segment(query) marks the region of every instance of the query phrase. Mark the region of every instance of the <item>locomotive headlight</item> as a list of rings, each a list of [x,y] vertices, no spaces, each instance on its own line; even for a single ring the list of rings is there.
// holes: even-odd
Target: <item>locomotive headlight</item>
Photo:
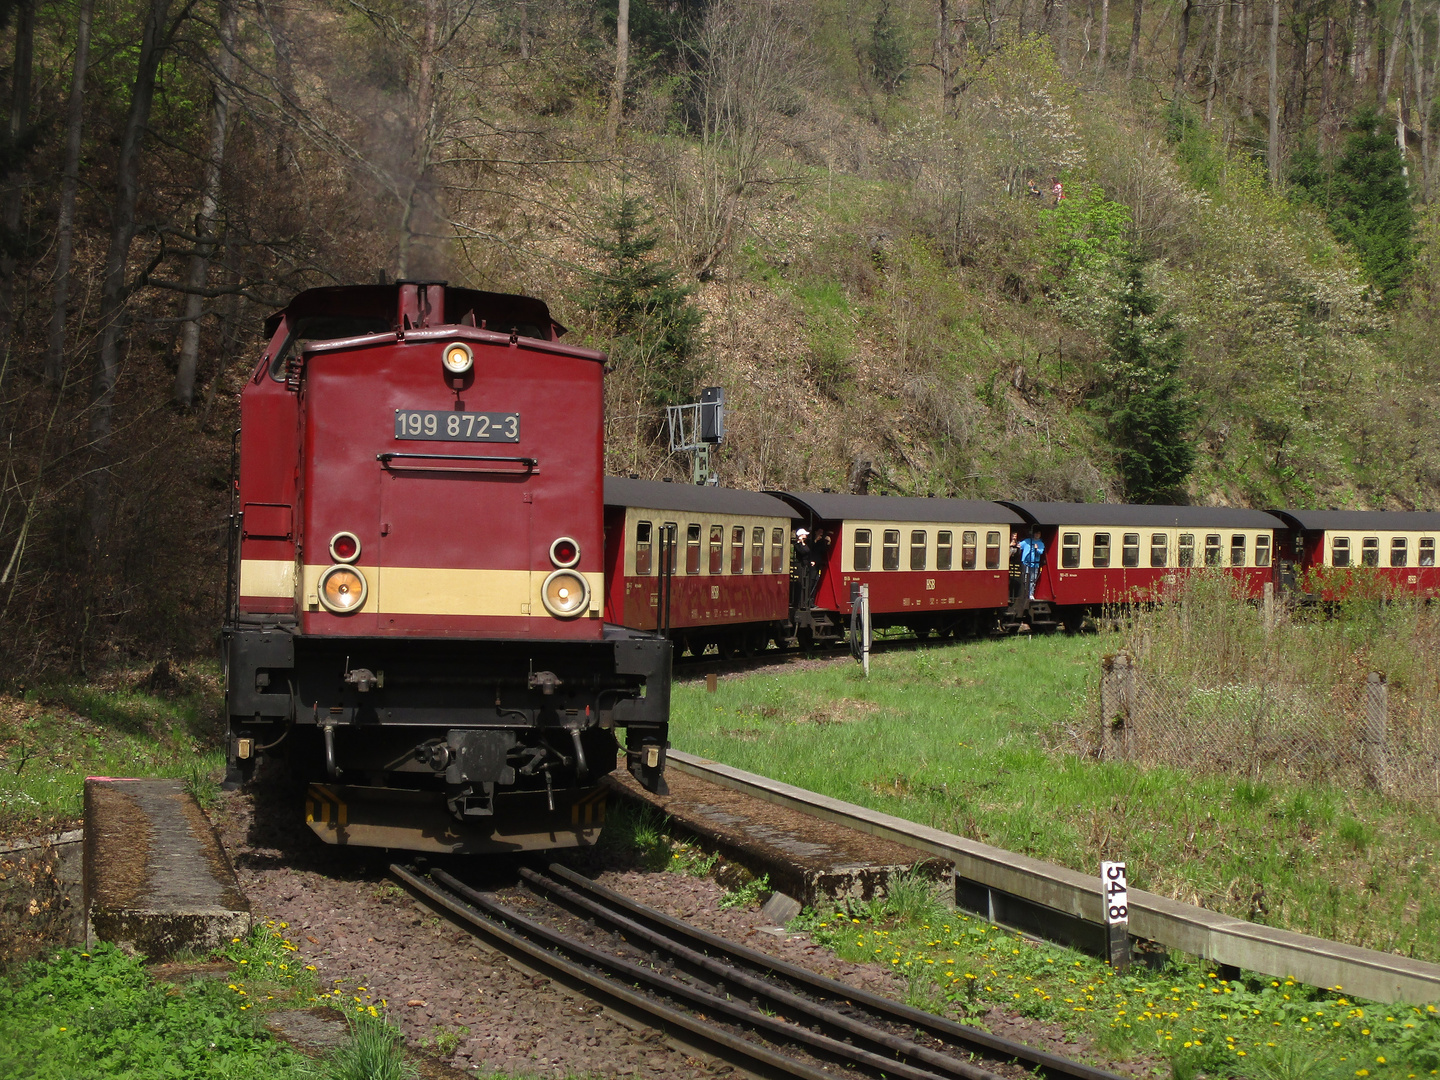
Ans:
[[[326,609],[336,614],[348,614],[362,608],[368,595],[368,586],[364,576],[354,565],[338,564],[330,567],[322,573],[318,585],[319,600]]]
[[[353,563],[358,557],[360,553],[360,540],[351,532],[341,532],[332,537],[329,549],[332,557],[336,562]]]
[[[557,569],[548,575],[542,586],[542,601],[546,610],[556,617],[571,618],[584,612],[589,604],[590,591],[588,583],[584,577],[570,569]]]
[[[446,346],[442,358],[443,366],[448,373],[454,375],[462,375],[468,372],[473,364],[473,352],[468,344],[461,342],[455,342]]]
[[[550,559],[555,566],[562,568],[572,568],[580,561],[580,548],[577,541],[569,537],[560,537],[553,542],[550,548]]]

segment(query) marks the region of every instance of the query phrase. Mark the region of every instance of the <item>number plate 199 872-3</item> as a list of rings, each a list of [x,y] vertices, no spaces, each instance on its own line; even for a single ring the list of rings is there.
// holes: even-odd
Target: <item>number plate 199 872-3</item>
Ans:
[[[395,438],[398,440],[456,441],[461,442],[505,442],[514,443],[519,441],[520,413],[466,412],[395,409]]]

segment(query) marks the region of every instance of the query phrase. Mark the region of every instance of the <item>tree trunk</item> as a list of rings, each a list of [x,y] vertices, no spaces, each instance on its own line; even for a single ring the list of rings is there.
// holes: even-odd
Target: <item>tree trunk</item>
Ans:
[[[80,0],[74,61],[66,124],[66,145],[56,243],[56,264],[54,280],[54,304],[51,321],[50,341],[45,364],[45,378],[53,385],[59,385],[64,376],[65,336],[71,265],[73,254],[73,233],[84,116],[84,91],[94,0]]]
[[[1224,14],[1228,0],[1223,0],[1217,6],[1209,85],[1207,93],[1205,116],[1207,124],[1212,121],[1214,104],[1217,94],[1219,69],[1224,26]]]
[[[92,554],[98,558],[110,525],[110,489],[109,460],[123,308],[127,298],[126,267],[136,228],[135,217],[142,146],[154,96],[157,68],[168,43],[167,22],[171,0],[151,0],[145,19],[128,115],[121,139],[116,170],[116,193],[111,215],[112,229],[104,269],[99,312],[100,340],[90,424],[90,444],[95,460],[87,494],[87,512]]]
[[[1428,187],[1429,109],[1430,99],[1424,73],[1424,55],[1425,39],[1424,30],[1416,14],[1415,5],[1411,4],[1409,15],[1410,50],[1412,65],[1412,99],[1414,103],[1413,114],[1418,118],[1420,131],[1419,155],[1421,192],[1425,192]]]
[[[180,353],[174,392],[176,402],[187,409],[193,404],[203,302],[200,292],[205,286],[214,245],[213,234],[217,219],[228,122],[230,87],[234,80],[237,61],[235,46],[238,18],[236,0],[220,0],[219,41],[216,59],[217,76],[214,82],[209,149],[204,168],[200,208],[195,221],[196,247],[190,262],[187,285],[192,291],[185,298],[185,310]]]
[[[618,138],[619,128],[622,119],[625,89],[628,71],[629,25],[629,0],[618,0],[616,61],[607,126],[607,141],[612,147]]]
[[[8,126],[8,136],[12,147],[20,143],[28,133],[33,65],[35,0],[21,0],[17,7],[15,47],[12,69],[11,105]],[[8,343],[14,320],[14,286],[17,264],[16,256],[8,251],[0,257],[0,347],[4,348],[8,362]],[[17,169],[6,177],[3,217],[5,238],[8,244],[18,244],[24,197],[21,170]]]
[[[1393,76],[1396,55],[1399,50],[1402,29],[1405,22],[1406,4],[1403,0],[1397,10],[1389,44],[1383,59],[1383,73],[1377,87],[1377,105],[1383,110],[1388,104],[1390,86]]]
[[[1126,72],[1127,82],[1134,77],[1139,56],[1143,10],[1143,0],[1132,0],[1133,4],[1132,23],[1132,30]]]
[[[1103,75],[1107,65],[1108,45],[1109,0],[1101,0],[1101,11],[1100,44],[1098,64],[1099,70]]]
[[[1184,0],[1177,34],[1175,75],[1172,92],[1172,101],[1178,105],[1185,95],[1186,87],[1185,58],[1188,42],[1194,0]]]
[[[1321,101],[1319,122],[1320,144],[1323,150],[1329,141],[1333,103],[1334,71],[1336,61],[1335,50],[1335,18],[1327,13],[1325,21],[1323,48]]]
[[[1237,105],[1240,118],[1248,120],[1253,116],[1253,37],[1254,33],[1253,12],[1255,0],[1240,0],[1237,24],[1237,39],[1235,45],[1237,60],[1236,71]]]
[[[1280,176],[1280,149],[1278,77],[1278,45],[1280,14],[1280,0],[1271,0],[1270,13],[1268,64],[1268,162],[1269,178],[1272,186],[1278,187]]]
[[[937,44],[937,60],[940,74],[942,111],[948,114],[952,89],[952,83],[950,63],[951,55],[949,36],[948,0],[939,0],[938,9]]]
[[[397,279],[407,279],[417,272],[412,255],[417,235],[426,235],[430,230],[431,207],[425,204],[430,198],[430,153],[433,143],[435,59],[439,17],[439,0],[425,0],[423,36],[417,71],[416,105],[411,127],[412,145],[405,176],[400,179],[404,192],[397,253]],[[437,267],[425,266],[422,273],[436,277]]]

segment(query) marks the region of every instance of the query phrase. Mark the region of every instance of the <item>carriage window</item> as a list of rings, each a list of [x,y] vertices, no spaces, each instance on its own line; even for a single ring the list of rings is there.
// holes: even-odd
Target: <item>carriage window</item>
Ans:
[[[665,522],[661,527],[658,538],[663,548],[667,548],[669,553],[668,558],[668,567],[662,571],[672,575],[676,572],[678,555],[678,527],[676,522]]]
[[[1220,534],[1206,534],[1205,539],[1204,557],[1205,565],[1211,567],[1217,567],[1222,565],[1222,538]]]
[[[1230,565],[1243,567],[1246,562],[1247,535],[1243,534],[1232,534],[1230,545]]]
[[[1267,567],[1271,565],[1270,551],[1271,547],[1271,537],[1267,534],[1261,534],[1256,536],[1255,545],[1255,555],[1254,564],[1258,567]]]
[[[1096,533],[1093,540],[1092,549],[1092,566],[1098,568],[1108,567],[1110,563],[1110,533]]]
[[[1424,567],[1433,567],[1435,563],[1435,537],[1420,537],[1418,544],[1418,556],[1417,565]]]
[[[1162,568],[1168,565],[1168,533],[1152,533],[1150,544],[1150,567],[1155,568]]]
[[[953,547],[953,532],[948,530],[940,530],[937,534],[937,549],[936,570],[948,570],[952,569]]]
[[[1391,567],[1404,567],[1408,565],[1408,539],[1404,537],[1392,537],[1390,563]]]
[[[751,573],[756,574],[764,573],[765,530],[763,526],[755,526],[752,531],[751,544]]]
[[[715,524],[710,526],[709,545],[709,574],[722,574],[723,567],[724,525]]]
[[[927,558],[928,536],[926,530],[912,530],[910,540],[910,570],[925,570],[927,565]]]
[[[687,532],[686,574],[700,574],[701,552],[701,524],[688,524]]]
[[[871,570],[871,529],[857,529],[854,536],[853,555],[853,569],[858,572]]]
[[[1342,536],[1337,536],[1332,539],[1332,565],[1338,567],[1348,567],[1350,563],[1350,538]]]
[[[977,533],[972,530],[964,530],[962,534],[962,569],[971,570],[976,569],[977,559]]]
[[[1122,538],[1122,567],[1138,567],[1140,558],[1140,533],[1123,533]]]
[[[1362,555],[1361,562],[1363,566],[1371,567],[1378,566],[1379,542],[1377,537],[1363,537],[1362,542]]]
[[[731,558],[731,564],[730,573],[735,574],[743,574],[745,559],[745,530],[744,526],[737,525],[732,527]]]
[[[1177,552],[1177,566],[1182,567],[1193,567],[1195,563],[1195,535],[1188,533],[1183,533],[1178,535]]]
[[[895,529],[883,531],[882,570],[898,570],[900,563],[900,531]]]
[[[1081,551],[1081,540],[1079,532],[1070,532],[1062,534],[1061,566],[1065,568],[1076,568],[1080,567]]]
[[[649,576],[652,571],[652,523],[648,521],[638,521],[636,525],[635,546],[635,572],[637,576]]]
[[[986,569],[996,569],[1000,568],[1001,548],[1000,531],[988,531],[986,545]]]
[[[771,534],[771,574],[778,574],[784,572],[784,556],[785,530],[780,527],[774,527]]]

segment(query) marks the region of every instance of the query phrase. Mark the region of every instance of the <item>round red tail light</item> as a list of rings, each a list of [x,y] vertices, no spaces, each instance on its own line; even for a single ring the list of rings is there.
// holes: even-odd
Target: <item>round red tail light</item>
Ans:
[[[349,532],[340,532],[333,537],[330,543],[330,552],[334,561],[347,563],[354,561],[360,554],[360,542],[354,534]]]
[[[550,550],[550,557],[553,564],[558,567],[565,568],[575,567],[580,558],[580,548],[577,541],[569,537],[561,537],[553,541]]]

